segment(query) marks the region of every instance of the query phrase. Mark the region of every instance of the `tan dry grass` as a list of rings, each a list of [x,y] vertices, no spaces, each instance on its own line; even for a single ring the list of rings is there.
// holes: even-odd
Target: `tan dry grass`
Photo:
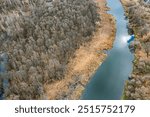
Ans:
[[[100,51],[111,48],[113,43],[115,32],[115,22],[112,16],[106,13],[106,11],[108,8],[106,6],[106,0],[97,0],[97,1],[99,4],[100,10],[99,12],[101,16],[101,26],[98,28],[91,41],[80,47],[75,53],[75,57],[72,59],[70,59],[70,61],[68,65],[68,69],[63,80],[57,81],[51,84],[46,84],[45,86],[46,94],[48,97],[48,99],[79,99],[81,95],[83,90],[84,90],[84,86],[82,85],[86,85],[90,79],[92,75],[96,70],[102,62],[106,56],[107,55],[102,52],[100,52]],[[74,85],[74,89],[70,89],[71,84],[72,85]],[[99,51],[100,53],[97,52]]]

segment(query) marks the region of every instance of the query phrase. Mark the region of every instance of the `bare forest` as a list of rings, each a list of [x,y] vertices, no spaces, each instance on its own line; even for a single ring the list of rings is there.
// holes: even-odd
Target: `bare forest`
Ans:
[[[130,79],[127,83],[126,87],[125,88],[125,98],[128,99],[150,99],[150,4],[145,2],[143,1],[145,0],[134,0],[130,1],[128,0],[124,1],[122,0],[122,1],[125,6],[126,11],[129,18],[129,26],[133,31],[136,36],[137,39],[136,40],[132,45],[134,46],[135,50],[135,58],[134,62],[133,73],[130,77]]]
[[[1,85],[1,90],[3,90],[5,99],[47,99],[44,95],[45,91],[44,90],[43,85],[47,83],[49,84],[54,82],[54,81],[63,79],[65,71],[67,67],[68,61],[70,57],[74,57],[75,50],[79,48],[79,46],[90,40],[93,32],[96,30],[96,26],[100,21],[100,16],[97,11],[98,8],[96,3],[92,0],[0,0],[0,54],[4,53],[8,55],[6,67],[6,73],[0,75],[1,79],[0,83]],[[2,85],[4,78],[8,80],[8,86],[4,89]]]

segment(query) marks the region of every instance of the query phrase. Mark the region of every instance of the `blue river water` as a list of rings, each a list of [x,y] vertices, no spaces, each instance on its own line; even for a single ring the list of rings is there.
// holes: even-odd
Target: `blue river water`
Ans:
[[[128,43],[127,42],[130,37],[130,36],[128,33],[127,25],[128,23],[128,19],[127,21],[124,14],[124,10],[120,1],[121,0],[107,0],[107,6],[110,7],[110,11],[108,11],[108,13],[113,15],[116,20],[116,35],[113,47],[109,52],[108,56],[107,57],[105,60],[97,70],[92,79],[90,80],[85,89],[82,96],[81,95],[81,99],[86,100],[117,100],[121,99],[123,92],[125,82],[128,78],[132,71],[132,62],[134,58],[134,56],[130,51],[128,47]]]
[[[8,87],[8,80],[6,75],[7,73],[7,67],[8,61],[8,57],[7,53],[4,53],[0,54],[0,85],[1,83],[0,88],[0,100],[3,99],[3,91],[6,90],[4,89]]]

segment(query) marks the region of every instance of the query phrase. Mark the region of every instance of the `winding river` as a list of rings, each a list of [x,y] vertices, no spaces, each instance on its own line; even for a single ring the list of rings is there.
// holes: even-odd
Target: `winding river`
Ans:
[[[89,83],[88,83],[82,96],[81,99],[88,100],[117,100],[121,99],[123,92],[125,82],[128,78],[132,71],[132,62],[134,58],[133,54],[129,50],[127,41],[130,37],[129,33],[128,35],[127,23],[128,25],[128,20],[125,19],[124,10],[120,1],[121,0],[107,0],[107,4],[109,8],[110,6],[110,11],[107,12],[115,17],[116,21],[116,30],[117,28],[115,40],[113,46],[113,47],[109,52],[107,57],[105,60],[98,69]]]

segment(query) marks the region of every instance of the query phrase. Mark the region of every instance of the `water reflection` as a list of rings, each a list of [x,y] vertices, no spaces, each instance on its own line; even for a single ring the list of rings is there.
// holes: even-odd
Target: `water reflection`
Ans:
[[[131,54],[129,50],[127,41],[130,37],[130,35],[128,35],[128,31],[127,26],[128,22],[129,21],[125,20],[124,11],[122,6],[119,0],[107,0],[108,5],[111,9],[111,11],[109,11],[109,13],[115,16],[117,22],[116,23],[117,30],[116,34],[116,38],[114,42],[113,49],[109,51],[109,53],[106,59],[98,69],[94,76],[86,87],[86,88],[81,98],[82,99],[102,99],[106,100],[108,99],[112,100],[113,99],[115,100],[120,99],[123,91],[125,79],[126,80],[127,80],[130,73],[131,75],[132,67],[133,55]]]

